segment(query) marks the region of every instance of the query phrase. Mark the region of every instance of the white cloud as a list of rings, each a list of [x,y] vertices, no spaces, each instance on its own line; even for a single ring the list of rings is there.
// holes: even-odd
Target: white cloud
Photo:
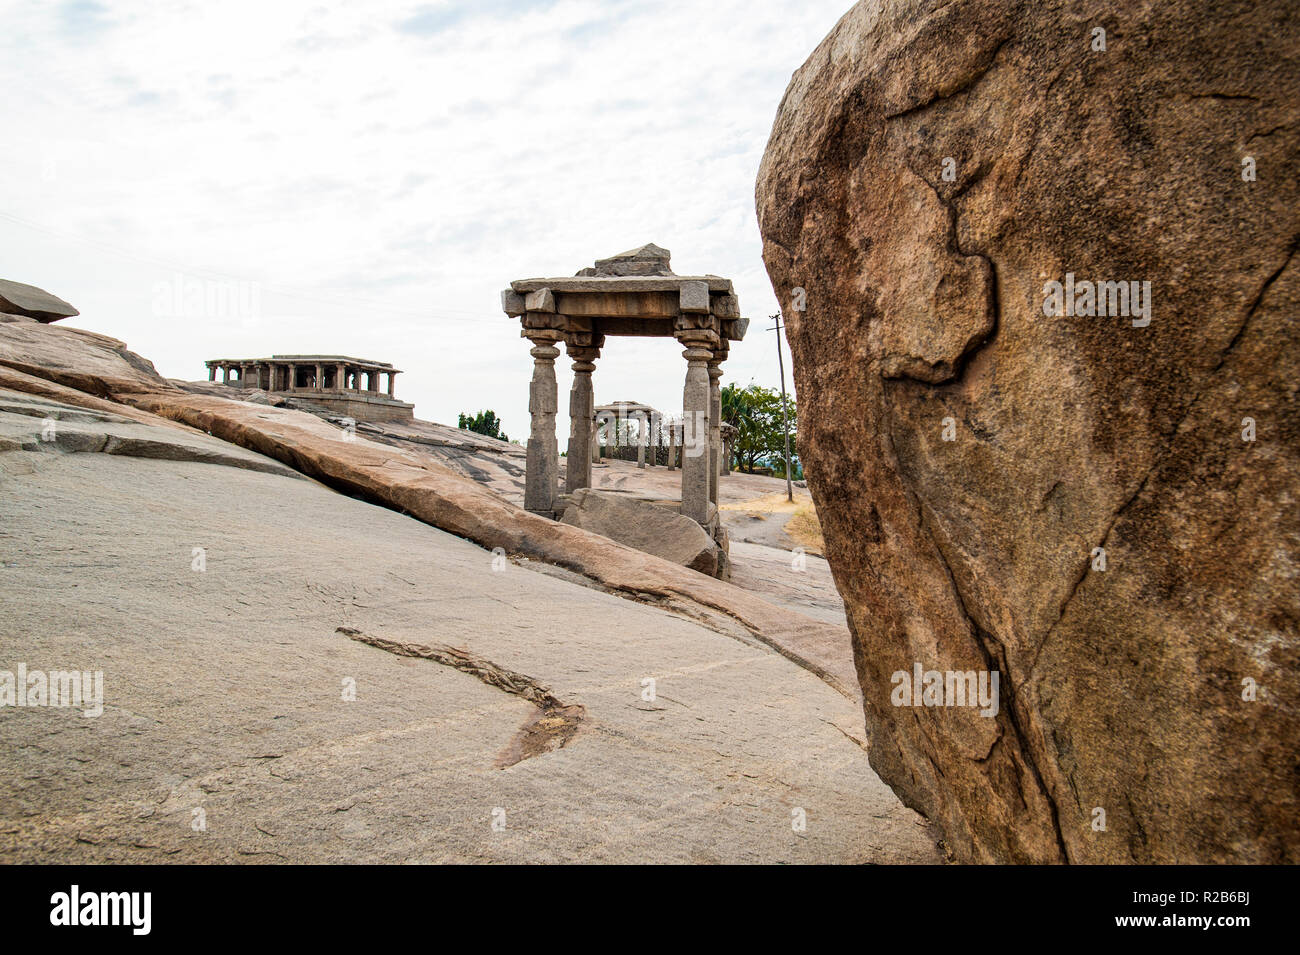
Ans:
[[[762,267],[753,203],[753,179],[787,80],[846,9],[839,2],[510,2],[394,4],[325,2],[73,2],[3,4],[0,85],[6,92],[7,147],[0,156],[0,276],[44,286],[82,309],[74,323],[124,339],[170,377],[202,378],[204,358],[290,352],[338,352],[391,361],[406,370],[397,390],[425,418],[454,423],[457,411],[495,408],[512,437],[527,438],[528,345],[498,306],[498,293],[512,278],[573,273],[596,259],[651,241],[670,248],[679,274],[709,272],[732,277],[751,325],[746,341],[733,347],[725,380],[776,382],[775,351],[766,316],[778,309]],[[685,365],[672,341],[610,339],[595,375],[597,402],[631,397],[669,410],[679,408]],[[255,321],[205,321],[155,315],[154,291],[178,272],[259,283],[262,315]],[[562,396],[569,385],[567,362],[560,360]]]

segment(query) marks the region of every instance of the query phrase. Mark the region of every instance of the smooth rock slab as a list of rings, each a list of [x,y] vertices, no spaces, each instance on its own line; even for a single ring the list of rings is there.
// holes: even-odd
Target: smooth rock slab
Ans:
[[[0,860],[7,863],[648,862],[937,862],[929,830],[882,785],[866,762],[857,707],[820,680],[777,654],[651,607],[532,572],[452,535],[299,479],[187,462],[0,452],[0,666],[103,669],[104,713],[89,720],[73,709],[0,709]],[[447,644],[543,683],[560,699],[584,706],[591,721],[562,749],[495,768],[538,708],[457,669],[363,645],[336,632],[340,625],[407,644]],[[794,810],[807,814],[806,831],[793,831]],[[654,702],[643,700],[646,678],[656,681]],[[207,555],[203,571],[194,570],[194,547]],[[195,810],[203,810],[206,830],[194,831]]]

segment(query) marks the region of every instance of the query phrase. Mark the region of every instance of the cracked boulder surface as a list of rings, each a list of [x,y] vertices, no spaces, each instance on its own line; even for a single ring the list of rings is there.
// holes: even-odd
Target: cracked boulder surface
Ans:
[[[800,446],[836,581],[846,604],[876,769],[905,801],[938,823],[959,859],[1004,862],[1294,862],[1300,859],[1297,769],[1300,654],[1300,336],[1300,25],[1289,2],[1127,5],[899,0],[855,5],[794,76],[776,117],[755,190],[766,265],[787,321],[800,403]],[[1002,706],[994,719],[967,708],[893,707],[891,675],[919,663],[927,670],[999,670]],[[1044,316],[1045,282],[1150,281],[1150,325],[1121,316]]]
[[[103,671],[103,712],[89,718],[78,708],[0,707],[0,860],[7,863],[650,862],[937,862],[933,830],[881,783],[867,761],[858,704],[771,648],[667,611],[543,573],[406,515],[335,492],[264,457],[264,469],[204,456],[94,454],[81,438],[31,451],[27,437],[0,448],[0,669]],[[71,404],[1,395],[0,425],[54,417],[60,429],[132,435],[156,445],[222,444],[232,458],[257,455],[123,405],[131,425]]]

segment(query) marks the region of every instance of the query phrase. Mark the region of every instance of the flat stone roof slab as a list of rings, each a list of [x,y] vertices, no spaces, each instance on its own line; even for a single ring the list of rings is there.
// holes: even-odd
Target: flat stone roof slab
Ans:
[[[706,282],[710,292],[730,293],[734,291],[730,280],[717,276],[707,275],[703,276],[627,276],[617,277],[585,276],[523,279],[510,282],[511,289],[522,294],[548,288],[553,292],[593,292],[597,293],[628,292],[679,291],[685,283]]]

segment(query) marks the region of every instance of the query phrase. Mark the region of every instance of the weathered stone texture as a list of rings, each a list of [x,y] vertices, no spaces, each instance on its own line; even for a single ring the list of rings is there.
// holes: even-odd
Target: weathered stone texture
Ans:
[[[1300,858],[1297,787],[1300,566],[1300,262],[1300,23],[1289,0],[1207,5],[1173,2],[1130,5],[898,0],[853,7],[796,74],[783,100],[758,177],[757,201],[766,264],[787,319],[800,403],[800,447],[854,638],[875,767],[907,801],[939,823],[958,858],[977,861],[1298,862]],[[1002,707],[993,720],[966,708],[893,707],[891,675],[916,663],[933,670],[999,669]],[[1069,274],[1091,281],[1150,281],[1151,324],[1135,328],[1131,317],[1044,316],[1044,284]],[[1258,701],[1242,700],[1244,679],[1258,682]],[[795,287],[806,290],[806,311],[790,308]],[[1242,441],[1243,418],[1256,421],[1256,441]],[[1093,829],[1096,808],[1106,811],[1106,832]],[[1093,569],[1096,547],[1105,548],[1106,570]],[[1095,27],[1106,30],[1106,51],[1095,50]],[[1242,179],[1250,156],[1258,181]]]

